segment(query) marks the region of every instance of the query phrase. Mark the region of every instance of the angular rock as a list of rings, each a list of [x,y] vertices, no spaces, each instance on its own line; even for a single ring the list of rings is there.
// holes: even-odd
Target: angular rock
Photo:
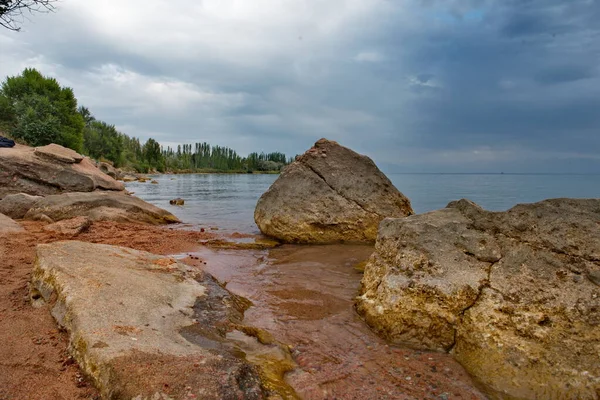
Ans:
[[[91,227],[92,221],[87,217],[81,216],[70,219],[64,220],[44,226],[42,229],[47,232],[51,232],[56,233],[63,235],[70,236],[75,236],[81,233],[86,231]]]
[[[167,211],[146,202],[136,197],[116,192],[92,192],[90,193],[66,193],[59,195],[53,195],[42,198],[27,212],[24,218],[30,220],[38,219],[41,214],[45,215],[54,221],[59,221],[80,216],[88,217],[91,221],[109,220],[121,222],[136,222],[154,224],[180,223],[176,217]]]
[[[450,351],[467,370],[487,387],[493,398],[537,399],[597,399],[600,389],[600,288],[593,280],[600,270],[600,200],[552,199],[533,204],[518,205],[506,212],[489,212],[466,200],[450,203],[446,209],[400,219],[386,219],[381,223],[375,251],[366,267],[357,309],[371,326],[391,341],[419,348]]]
[[[70,164],[77,163],[81,162],[85,157],[79,154],[73,150],[56,144],[51,144],[44,146],[35,148],[34,152],[37,157],[46,158],[52,161],[56,161]]]
[[[15,221],[9,217],[5,215],[0,213],[0,235],[4,234],[8,234],[21,232],[24,231],[20,224]]]
[[[17,219],[22,219],[27,212],[38,200],[42,198],[41,196],[32,196],[25,193],[18,193],[5,196],[5,197],[0,200],[0,212],[12,218]]]
[[[240,357],[241,351],[228,343],[226,333],[234,329],[244,315],[241,300],[225,290],[209,275],[166,257],[120,247],[71,241],[38,245],[31,285],[31,300],[36,307],[49,302],[52,315],[69,336],[69,351],[106,399],[188,399],[264,399],[269,394],[262,387],[257,369]]]
[[[277,180],[260,198],[255,209],[254,218],[261,232],[285,242],[296,243],[370,242],[375,241],[379,222],[386,217],[402,217],[414,214],[409,200],[393,186],[389,180],[377,167],[370,158],[359,154],[332,141],[321,139],[309,150],[285,168]]]
[[[0,148],[0,200],[8,194],[25,193],[32,195],[49,195],[64,192],[88,192],[96,190],[111,190],[120,191],[124,190],[123,184],[103,173],[87,158],[80,159],[81,156],[71,150],[63,148],[57,145],[51,145],[35,149],[31,147],[20,145],[10,148]]]

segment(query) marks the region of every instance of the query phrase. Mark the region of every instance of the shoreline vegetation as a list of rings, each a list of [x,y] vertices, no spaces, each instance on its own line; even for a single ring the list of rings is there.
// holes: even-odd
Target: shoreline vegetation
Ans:
[[[205,142],[179,145],[175,148],[161,146],[153,137],[142,143],[139,139],[118,131],[115,126],[95,118],[89,109],[83,106],[79,106],[73,90],[67,87],[62,87],[56,79],[43,76],[37,69],[27,68],[20,75],[5,78],[0,87],[0,134],[13,139],[19,143],[35,147],[56,143],[85,155],[99,162],[105,162],[125,172],[152,173],[277,173],[294,159],[280,152],[263,153],[253,152],[244,157],[229,147],[214,145]]]

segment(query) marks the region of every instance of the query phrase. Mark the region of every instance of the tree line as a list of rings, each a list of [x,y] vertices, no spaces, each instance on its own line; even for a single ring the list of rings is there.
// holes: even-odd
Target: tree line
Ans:
[[[227,172],[277,171],[293,160],[286,158],[285,154],[279,152],[269,153],[251,153],[246,157],[239,156],[236,151],[228,147],[212,146],[206,142],[180,145],[175,149],[169,147],[165,149],[155,140],[151,138],[143,143],[137,138],[129,136],[117,130],[115,126],[96,119],[88,108],[78,105],[77,100],[71,88],[61,86],[56,79],[43,76],[37,69],[27,68],[20,75],[6,78],[0,88],[0,131],[5,132],[13,138],[31,146],[40,146],[52,143],[56,143],[101,161],[108,161],[116,167],[131,168],[144,173],[154,170],[161,172],[174,171],[200,172],[204,171]]]

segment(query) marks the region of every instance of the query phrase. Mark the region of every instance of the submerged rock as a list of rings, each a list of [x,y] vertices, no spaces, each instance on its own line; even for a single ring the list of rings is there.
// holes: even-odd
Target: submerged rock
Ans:
[[[384,217],[402,217],[413,214],[409,200],[393,186],[389,180],[377,167],[372,160],[332,141],[321,139],[309,150],[286,167],[274,184],[262,195],[257,204],[254,215],[255,221],[262,233],[286,242],[293,243],[373,242],[376,238],[378,225]]]
[[[195,398],[202,399],[265,399],[269,393],[263,387],[257,369],[242,358],[243,354],[227,343],[225,334],[241,321],[245,306],[242,299],[236,297],[220,286],[210,275],[166,257],[120,247],[71,241],[38,245],[31,286],[31,302],[37,306],[49,303],[52,315],[60,326],[68,332],[70,353],[98,388],[103,398],[136,399],[164,398],[173,399]]]
[[[34,220],[39,219],[39,215],[45,215],[55,222],[80,216],[85,216],[93,221],[104,220],[109,220],[121,222],[138,222],[156,224],[176,223],[180,222],[176,217],[167,211],[146,202],[136,197],[114,192],[94,192],[90,193],[67,193],[45,197],[36,202],[34,206],[25,214],[25,219]]]
[[[8,194],[23,193],[34,195],[49,195],[64,192],[90,192],[98,189],[122,191],[124,187],[122,183],[118,182],[102,172],[88,159],[71,150],[55,144],[36,148],[20,145],[10,148],[0,148],[0,200]]]
[[[183,206],[185,204],[185,200],[181,198],[177,198],[169,201],[170,204],[173,205]]]
[[[533,204],[518,205],[506,212],[489,212],[466,200],[450,203],[446,209],[400,219],[386,219],[381,223],[375,251],[368,263],[362,283],[362,294],[357,300],[357,309],[371,326],[389,340],[414,347],[452,352],[456,358],[469,372],[486,386],[494,398],[536,399],[597,399],[600,389],[600,289],[594,279],[600,269],[600,200],[553,199]]]

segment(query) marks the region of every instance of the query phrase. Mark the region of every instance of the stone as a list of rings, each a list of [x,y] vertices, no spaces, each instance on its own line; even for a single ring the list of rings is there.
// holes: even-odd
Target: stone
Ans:
[[[124,190],[124,185],[103,173],[86,157],[81,159],[72,154],[72,150],[67,149],[57,145],[50,145],[35,149],[24,145],[17,145],[12,148],[0,148],[0,199],[10,194],[22,193],[45,196],[65,192],[90,192],[96,190],[109,190],[120,191]]]
[[[110,164],[105,162],[101,162],[99,163],[98,164],[98,169],[104,173],[108,175],[114,179],[120,179],[121,175],[120,171]]]
[[[227,332],[235,332],[241,322],[248,301],[231,294],[206,273],[166,257],[121,247],[72,241],[38,245],[31,282],[30,295],[32,304],[37,307],[48,304],[57,324],[68,333],[69,351],[82,370],[92,381],[105,399],[197,398],[202,399],[266,399],[271,393],[263,386],[258,369],[243,358],[241,350],[227,340]]]
[[[403,217],[413,214],[410,201],[396,189],[386,176],[379,170],[372,160],[332,141],[321,139],[310,149],[285,168],[267,192],[262,195],[257,204],[254,215],[255,222],[263,234],[290,243],[374,242],[376,238],[378,226],[381,220],[387,217]]]
[[[0,213],[0,235],[7,234],[22,232],[24,231],[20,224],[9,217],[5,215]]]
[[[75,236],[79,234],[88,230],[92,226],[92,222],[89,217],[80,216],[70,219],[64,220],[44,226],[42,229],[47,232],[57,233],[62,235],[71,236]]]
[[[29,195],[25,193],[19,193],[6,196],[0,200],[0,212],[14,219],[22,219],[27,212],[38,200],[42,198],[41,196],[35,196]]]
[[[137,180],[138,179],[134,176],[130,175],[124,175],[121,180],[124,182],[133,182]]]
[[[485,386],[492,398],[536,399],[597,399],[600,388],[600,288],[593,282],[600,269],[600,199],[553,199],[531,204],[518,205],[505,212],[489,212],[467,200],[452,202],[445,209],[406,218],[388,218],[381,223],[375,250],[366,267],[360,295],[357,299],[357,310],[376,331],[392,342],[417,348],[451,352],[467,371]]]
[[[92,221],[108,220],[122,222],[134,222],[154,224],[164,224],[180,222],[176,217],[167,211],[146,202],[136,197],[116,192],[92,192],[90,193],[65,193],[58,195],[47,196],[39,200],[26,214],[24,218],[30,220],[36,220],[41,214],[45,215],[54,221],[59,221],[80,216],[88,217]]]
[[[75,151],[71,149],[55,144],[50,144],[45,146],[35,148],[34,152],[36,156],[49,159],[53,161],[57,161],[70,164],[77,163],[81,162],[85,157],[79,154]]]
[[[159,182],[155,180],[153,180],[152,179],[151,184],[158,184]]]
[[[173,205],[183,206],[185,202],[184,200],[185,199],[177,198],[169,201],[170,204]]]

